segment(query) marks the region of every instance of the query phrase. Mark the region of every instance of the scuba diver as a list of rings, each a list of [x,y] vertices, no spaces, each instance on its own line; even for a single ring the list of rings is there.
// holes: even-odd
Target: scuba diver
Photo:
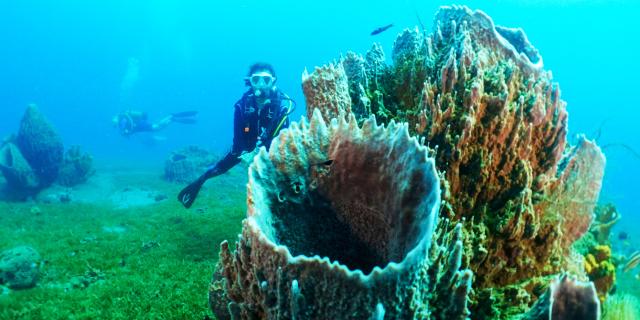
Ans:
[[[191,207],[196,198],[199,191],[204,183],[211,178],[225,173],[241,161],[240,156],[245,153],[252,152],[256,147],[263,146],[268,150],[272,140],[281,130],[289,126],[289,116],[295,108],[295,102],[275,86],[276,74],[272,66],[265,63],[258,63],[251,65],[244,84],[250,88],[243,95],[241,99],[234,105],[234,133],[232,149],[225,157],[214,165],[209,167],[205,173],[179,193],[178,200],[187,208]]]
[[[188,124],[196,123],[196,119],[194,118],[198,112],[196,111],[190,111],[174,113],[161,119],[160,121],[153,123],[149,121],[147,113],[133,110],[127,110],[116,115],[112,120],[113,124],[122,136],[128,137],[136,133],[145,132],[155,132],[166,128],[169,124],[174,122]]]

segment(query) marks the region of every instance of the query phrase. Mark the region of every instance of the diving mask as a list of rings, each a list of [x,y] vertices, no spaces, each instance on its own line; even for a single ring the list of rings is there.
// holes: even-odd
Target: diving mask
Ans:
[[[256,73],[251,75],[248,80],[252,87],[262,89],[264,89],[272,87],[275,82],[276,78],[272,75],[269,73],[264,71],[262,72]]]

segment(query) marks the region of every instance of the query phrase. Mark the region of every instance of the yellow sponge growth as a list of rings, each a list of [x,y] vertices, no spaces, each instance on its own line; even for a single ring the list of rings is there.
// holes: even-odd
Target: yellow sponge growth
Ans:
[[[616,268],[611,258],[611,248],[607,245],[599,245],[592,248],[591,252],[586,255],[584,263],[585,270],[590,279],[595,285],[601,304],[605,301],[609,292],[612,288],[615,282],[616,276]]]

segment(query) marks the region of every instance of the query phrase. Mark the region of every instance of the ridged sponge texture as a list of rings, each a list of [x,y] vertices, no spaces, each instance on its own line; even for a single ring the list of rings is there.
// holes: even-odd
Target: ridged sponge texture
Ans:
[[[234,254],[230,252],[227,242],[222,244],[221,259],[227,294],[230,299],[229,310],[234,318],[305,319],[334,318],[338,319],[400,318],[404,319],[419,318],[428,313],[428,301],[416,297],[426,297],[430,245],[440,203],[440,184],[433,160],[428,155],[427,148],[409,136],[406,125],[392,122],[385,127],[368,118],[360,128],[354,117],[326,122],[319,111],[315,111],[310,122],[294,123],[274,141],[268,153],[262,148],[249,169],[248,198],[248,217],[243,222],[243,231]]]
[[[303,76],[303,89],[310,106],[320,108],[325,120],[353,113],[359,122],[374,115],[378,123],[408,123],[409,134],[419,137],[432,147],[443,190],[441,217],[451,219],[451,227],[461,222],[463,237],[463,266],[474,271],[472,309],[476,318],[502,317],[509,318],[526,311],[541,294],[532,289],[547,283],[550,276],[566,271],[585,278],[580,256],[575,254],[571,245],[589,229],[602,184],[606,160],[600,148],[593,142],[581,137],[575,147],[567,141],[568,113],[558,84],[553,80],[551,72],[544,69],[542,58],[521,29],[500,27],[485,13],[460,6],[441,7],[436,15],[430,35],[416,28],[403,30],[396,38],[391,54],[392,64],[387,64],[380,46],[375,44],[365,55],[350,53],[340,59],[341,67],[335,63],[316,68],[312,74]],[[352,103],[326,103],[341,100],[348,92]],[[518,300],[508,297],[515,286],[520,292]],[[323,79],[331,79],[330,85],[321,85]]]

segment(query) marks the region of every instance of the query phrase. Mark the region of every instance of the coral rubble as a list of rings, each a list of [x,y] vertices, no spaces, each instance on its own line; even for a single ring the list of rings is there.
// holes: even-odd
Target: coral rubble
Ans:
[[[304,120],[281,133],[268,153],[263,149],[256,157],[249,171],[248,198],[248,216],[243,222],[243,232],[233,254],[225,241],[221,246],[221,272],[229,300],[228,308],[231,318],[306,319],[332,318],[341,319],[424,319],[434,312],[460,319],[468,316],[467,299],[471,285],[472,272],[461,269],[461,229],[440,237],[439,244],[431,244],[440,201],[439,181],[432,158],[428,157],[428,149],[409,136],[406,125],[391,123],[385,127],[377,125],[373,119],[366,120],[360,129],[354,118],[326,123],[317,110],[308,125]],[[211,295],[219,298],[220,281],[214,278]],[[431,275],[437,275],[440,281],[432,281]],[[442,294],[434,298],[435,291]]]
[[[350,53],[339,62],[323,67],[303,76],[303,86],[309,109],[320,108],[327,120],[357,112],[360,121],[373,114],[381,122],[407,122],[411,134],[421,137],[434,149],[437,168],[442,175],[443,202],[440,215],[463,224],[463,266],[474,271],[473,318],[510,318],[527,310],[542,293],[538,288],[546,286],[550,277],[566,270],[586,280],[581,256],[574,251],[572,244],[587,232],[593,219],[593,211],[598,198],[604,173],[605,158],[596,144],[582,137],[574,147],[567,143],[567,104],[561,99],[559,86],[552,81],[551,73],[544,70],[542,58],[529,42],[522,30],[499,27],[484,13],[454,6],[442,8],[436,16],[432,35],[425,35],[417,29],[403,31],[395,41],[392,53],[393,65],[385,65],[382,59],[369,64],[370,57],[383,57],[380,46],[376,45],[363,57]],[[343,101],[346,94],[351,97],[350,103]]]

